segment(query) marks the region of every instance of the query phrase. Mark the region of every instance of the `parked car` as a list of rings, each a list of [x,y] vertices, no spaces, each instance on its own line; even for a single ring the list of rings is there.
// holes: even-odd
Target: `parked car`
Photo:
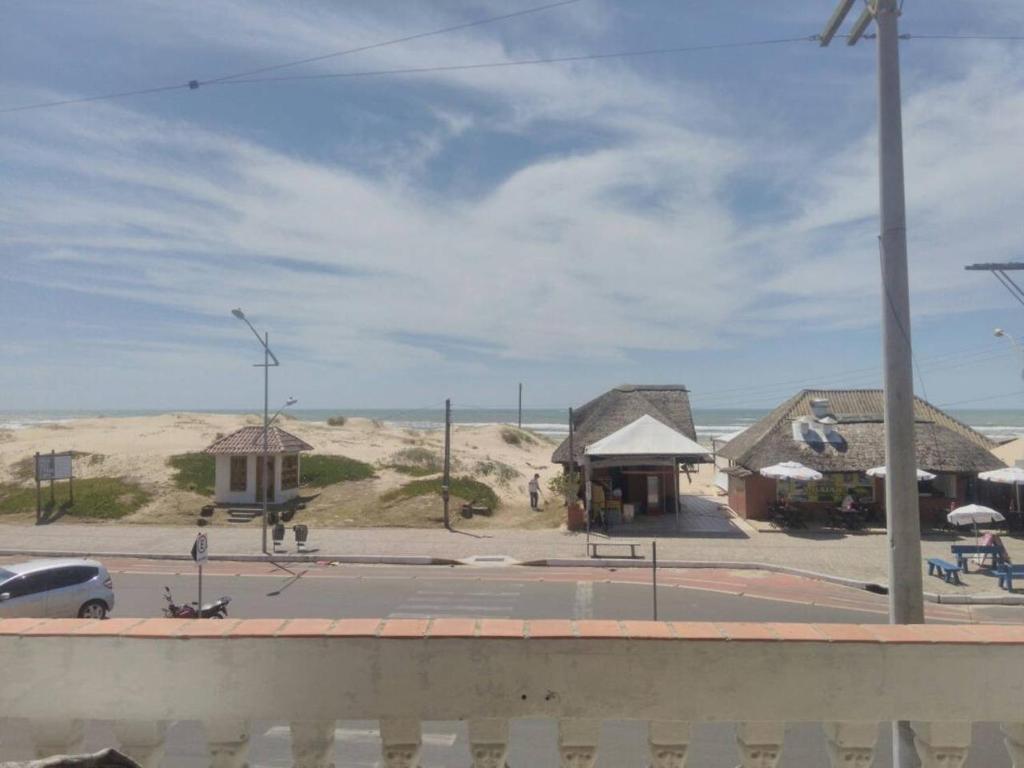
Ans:
[[[0,617],[26,617],[105,618],[115,605],[112,580],[106,568],[98,561],[83,559],[40,559],[21,563],[0,566]]]

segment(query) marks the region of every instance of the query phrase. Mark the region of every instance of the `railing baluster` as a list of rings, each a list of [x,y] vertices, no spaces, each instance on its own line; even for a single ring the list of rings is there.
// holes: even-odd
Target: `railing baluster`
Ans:
[[[164,756],[167,721],[148,721],[119,720],[114,722],[113,727],[115,735],[124,753],[145,768],[158,768]]]
[[[833,768],[869,768],[873,764],[875,747],[878,739],[879,726],[878,722],[834,722],[822,724],[826,737],[829,757]]]
[[[326,721],[290,721],[291,747],[294,768],[334,768],[335,732],[337,721],[329,720]]]
[[[418,768],[422,742],[421,725],[420,720],[398,719],[386,719],[380,721],[380,729],[383,763],[384,768]]]
[[[681,721],[650,721],[649,726],[649,744],[651,759],[651,768],[684,768],[686,763],[691,727],[689,722]]]
[[[562,768],[593,768],[596,762],[601,725],[601,721],[593,719],[561,719],[559,723],[559,733],[558,742],[560,757],[560,764]]]
[[[81,753],[84,733],[83,721],[78,719],[34,718],[29,721],[31,735],[36,756],[40,759],[54,755]]]
[[[508,747],[509,729],[508,721],[500,719],[477,719],[468,721],[468,738],[472,763],[472,768],[505,768]]]
[[[1024,768],[1024,723],[1003,723],[1001,729],[1005,736],[1004,742],[1011,758],[1013,768]]]
[[[247,757],[250,740],[250,734],[248,724],[245,720],[229,719],[209,720],[204,723],[211,763],[211,768],[244,768],[247,764]]]
[[[741,768],[777,768],[781,756],[785,733],[785,724],[774,722],[743,722],[736,725],[736,736],[741,758]]]
[[[915,744],[921,763],[921,768],[960,768],[965,762],[971,739],[971,724],[967,722],[913,722],[912,726],[915,736]]]

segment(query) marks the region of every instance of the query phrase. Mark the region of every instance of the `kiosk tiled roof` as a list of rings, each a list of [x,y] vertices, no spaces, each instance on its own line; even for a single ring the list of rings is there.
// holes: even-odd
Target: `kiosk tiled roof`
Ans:
[[[217,440],[205,449],[205,453],[212,454],[247,455],[263,453],[263,426],[247,426]],[[267,452],[271,454],[300,452],[313,450],[312,446],[294,435],[277,427],[271,427],[267,434]]]

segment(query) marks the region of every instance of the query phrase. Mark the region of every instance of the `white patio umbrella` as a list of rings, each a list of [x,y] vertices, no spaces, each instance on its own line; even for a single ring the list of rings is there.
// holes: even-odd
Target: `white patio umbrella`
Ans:
[[[794,461],[788,461],[766,467],[761,469],[759,473],[763,476],[773,479],[794,480],[803,482],[821,480],[823,475],[819,472]]]
[[[887,471],[885,465],[868,469],[865,474],[874,478],[885,478]],[[918,481],[923,481],[932,480],[936,478],[934,474],[917,468],[916,472]]]
[[[991,508],[976,504],[969,504],[953,510],[947,514],[947,521],[954,525],[960,526],[973,524],[976,541],[978,540],[978,531],[977,527],[979,523],[998,522],[1005,520],[1004,516],[999,512]]]
[[[1015,467],[1006,467],[979,473],[979,479],[991,482],[1014,485],[1018,512],[1021,511],[1020,485],[1024,485],[1024,468],[1013,466]]]

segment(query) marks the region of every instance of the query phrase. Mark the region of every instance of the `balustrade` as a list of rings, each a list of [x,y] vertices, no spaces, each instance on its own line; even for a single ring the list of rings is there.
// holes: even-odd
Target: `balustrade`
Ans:
[[[786,725],[819,722],[832,768],[870,768],[882,728],[895,719],[910,721],[922,768],[960,768],[970,750],[972,721],[1000,721],[1007,751],[1004,764],[1024,768],[1024,723],[1004,720],[1024,712],[1024,627],[731,624],[657,622],[452,620],[315,620],[201,621],[112,619],[107,621],[11,619],[0,621],[0,658],[4,671],[0,712],[29,738],[38,757],[82,751],[86,720],[111,721],[116,745],[146,768],[170,763],[163,752],[170,723],[191,720],[203,723],[211,767],[234,768],[246,765],[251,745],[262,736],[252,725],[288,718],[292,763],[297,768],[332,768],[345,763],[346,744],[334,741],[343,721],[374,719],[379,724],[380,764],[386,768],[419,768],[426,721],[465,721],[466,748],[455,764],[483,768],[503,768],[508,764],[511,720],[543,717],[557,723],[556,762],[565,768],[592,768],[598,761],[604,720],[646,721],[649,767],[684,768],[701,722],[733,722],[740,768],[785,767]]]

